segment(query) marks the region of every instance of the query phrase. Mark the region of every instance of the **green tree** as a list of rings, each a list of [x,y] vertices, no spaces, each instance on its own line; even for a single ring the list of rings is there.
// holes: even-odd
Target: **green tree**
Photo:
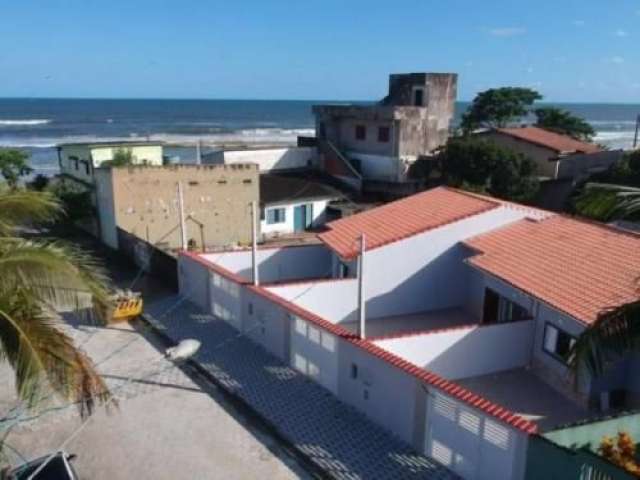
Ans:
[[[33,170],[27,163],[28,155],[23,151],[16,149],[8,149],[4,148],[0,150],[0,172],[11,189],[17,188],[18,182],[21,177],[31,174]]]
[[[543,97],[536,91],[528,88],[508,87],[492,89],[481,92],[477,95],[468,109],[462,116],[461,127],[465,135],[479,128],[488,128],[505,127],[511,122],[528,114],[530,105]]]
[[[545,107],[534,110],[537,118],[536,126],[558,133],[570,136],[578,140],[591,142],[596,132],[590,124],[583,119],[574,115],[568,111],[553,107]]]
[[[492,142],[466,137],[451,138],[446,146],[437,154],[437,162],[442,173],[442,180],[449,185],[488,193],[497,197],[510,200],[525,201],[533,197],[538,189],[538,179],[534,176],[535,172],[534,164],[526,157],[521,154],[502,148]]]
[[[101,166],[108,167],[119,167],[123,166],[132,165],[134,161],[132,150],[128,148],[118,148],[114,153],[112,159],[102,162]]]
[[[109,309],[109,294],[107,277],[100,266],[88,255],[71,246],[56,241],[23,239],[17,236],[20,227],[50,221],[63,213],[60,205],[50,194],[25,190],[15,190],[0,193],[0,328],[0,360],[7,361],[15,371],[15,383],[18,396],[29,408],[34,407],[50,388],[66,400],[78,404],[82,415],[90,414],[97,403],[106,402],[110,396],[109,391],[87,355],[75,346],[72,339],[62,329],[63,321],[58,312],[62,310],[80,312],[104,319]]]
[[[609,365],[633,352],[640,352],[640,299],[602,312],[597,319],[577,340],[570,353],[569,365],[577,378],[587,375],[598,377],[605,373]],[[588,184],[576,203],[577,211],[593,218],[604,220],[625,219],[634,220],[640,218],[640,188],[608,184]],[[627,168],[640,169],[636,162],[640,157],[636,151],[627,158]]]

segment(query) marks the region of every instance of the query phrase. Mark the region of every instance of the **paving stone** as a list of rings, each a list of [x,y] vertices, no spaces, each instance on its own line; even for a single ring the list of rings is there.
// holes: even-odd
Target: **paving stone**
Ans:
[[[147,319],[157,328],[163,331],[176,341],[187,338],[201,340],[202,346],[194,359],[228,389],[240,397],[274,425],[301,451],[326,471],[330,477],[342,480],[373,479],[458,479],[456,475],[432,459],[417,453],[408,445],[367,418],[351,406],[344,404],[322,387],[299,373],[241,334],[225,322],[203,312],[188,302],[181,302],[172,311],[166,308],[175,304],[178,297],[164,299],[145,306]]]

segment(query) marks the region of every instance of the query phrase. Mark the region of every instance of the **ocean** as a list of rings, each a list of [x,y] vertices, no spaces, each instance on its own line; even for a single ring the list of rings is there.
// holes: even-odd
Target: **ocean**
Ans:
[[[188,163],[195,160],[195,144],[198,140],[207,148],[224,145],[294,145],[298,135],[314,135],[312,105],[320,103],[347,103],[322,101],[222,100],[79,99],[0,99],[0,147],[15,147],[27,150],[31,157],[31,163],[36,172],[51,175],[58,171],[55,144],[66,142],[83,142],[146,139],[167,141],[166,153]],[[587,119],[597,131],[596,141],[612,148],[631,148],[633,140],[636,116],[640,113],[640,104],[553,104]],[[468,102],[457,102],[456,107],[456,123],[468,106]]]

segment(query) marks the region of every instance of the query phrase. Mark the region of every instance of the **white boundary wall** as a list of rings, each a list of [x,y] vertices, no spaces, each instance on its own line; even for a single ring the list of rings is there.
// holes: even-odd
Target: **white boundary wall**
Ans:
[[[313,147],[294,147],[290,148],[268,149],[225,151],[223,155],[225,164],[242,163],[253,163],[258,164],[260,172],[265,172],[281,170],[305,168],[311,166],[316,154],[316,149]]]
[[[452,380],[483,375],[525,366],[530,363],[535,329],[535,320],[529,320],[507,324],[487,326],[474,326],[466,328],[459,328],[426,334],[373,341],[376,345],[414,364]]]

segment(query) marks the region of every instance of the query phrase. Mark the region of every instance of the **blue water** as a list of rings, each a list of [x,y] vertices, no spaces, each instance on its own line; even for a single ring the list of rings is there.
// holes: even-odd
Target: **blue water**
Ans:
[[[183,161],[188,161],[195,155],[193,146],[199,139],[203,144],[212,146],[225,144],[282,145],[295,143],[297,135],[312,135],[314,124],[310,106],[323,101],[192,100],[37,99],[0,99],[0,146],[25,148],[31,153],[33,166],[45,173],[52,173],[57,169],[54,145],[64,142],[144,139],[161,140],[169,143],[167,154],[180,156]],[[629,148],[632,144],[636,116],[640,113],[640,105],[592,104],[558,104],[588,120],[598,132],[596,141],[614,148]],[[458,102],[456,122],[469,103]]]

